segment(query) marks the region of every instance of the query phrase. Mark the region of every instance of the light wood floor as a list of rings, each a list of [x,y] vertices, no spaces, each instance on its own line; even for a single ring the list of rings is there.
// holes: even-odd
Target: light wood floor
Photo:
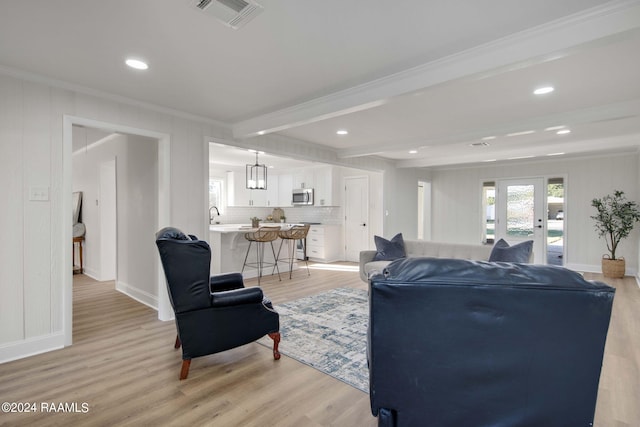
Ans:
[[[74,276],[74,346],[0,365],[0,402],[68,402],[88,403],[89,413],[70,413],[0,414],[0,425],[27,425],[138,426],[142,425],[281,426],[375,426],[377,421],[370,413],[368,395],[356,389],[285,356],[279,361],[272,360],[270,349],[254,343],[215,355],[193,360],[188,380],[178,381],[181,353],[172,349],[176,331],[173,322],[158,322],[156,312],[115,291],[113,282],[96,282],[85,276]],[[603,367],[595,425],[609,427],[640,426],[640,290],[632,277],[621,280],[606,280],[617,290]],[[281,283],[272,277],[261,280],[265,293],[277,304],[337,287],[366,288],[355,270],[355,264],[340,263],[327,266],[332,269],[312,269],[309,279],[302,271],[295,272],[293,280],[284,275]],[[603,279],[598,274],[586,278]],[[254,285],[256,280],[248,280],[247,285]]]

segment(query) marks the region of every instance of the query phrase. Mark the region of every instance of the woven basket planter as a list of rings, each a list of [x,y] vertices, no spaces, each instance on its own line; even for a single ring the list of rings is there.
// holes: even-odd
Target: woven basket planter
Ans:
[[[604,276],[610,278],[623,278],[625,274],[625,270],[626,266],[624,258],[619,258],[614,260],[610,259],[608,255],[604,255],[602,259],[602,271]]]

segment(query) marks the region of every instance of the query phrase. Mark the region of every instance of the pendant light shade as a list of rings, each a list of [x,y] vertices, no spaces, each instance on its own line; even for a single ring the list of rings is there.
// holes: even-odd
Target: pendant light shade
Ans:
[[[255,164],[246,164],[246,188],[254,190],[267,190],[267,166],[263,164],[258,164],[258,152],[256,152],[256,160]]]

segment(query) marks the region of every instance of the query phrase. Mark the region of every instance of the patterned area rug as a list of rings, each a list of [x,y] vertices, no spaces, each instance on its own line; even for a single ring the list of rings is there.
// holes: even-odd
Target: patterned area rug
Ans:
[[[366,335],[368,319],[368,298],[366,290],[340,288],[324,293],[274,306],[280,314],[280,330],[282,337],[279,348],[281,353],[317,369],[362,391],[368,393],[368,372],[366,356]],[[266,336],[257,342],[270,348],[273,341]]]

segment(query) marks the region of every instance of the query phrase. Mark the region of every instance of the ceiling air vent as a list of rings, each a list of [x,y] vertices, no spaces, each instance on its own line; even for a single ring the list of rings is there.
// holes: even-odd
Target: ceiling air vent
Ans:
[[[256,16],[263,11],[263,7],[252,0],[190,0],[195,7],[203,12],[216,18],[228,26],[234,29],[239,29]]]

